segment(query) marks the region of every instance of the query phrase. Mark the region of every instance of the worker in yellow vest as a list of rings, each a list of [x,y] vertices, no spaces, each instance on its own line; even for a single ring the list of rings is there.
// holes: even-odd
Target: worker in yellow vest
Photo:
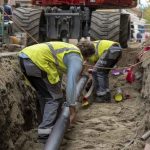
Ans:
[[[36,90],[39,96],[39,101],[41,109],[41,112],[43,116],[42,121],[38,128],[38,132],[39,138],[47,138],[50,133],[56,121],[61,106],[63,102],[63,94],[61,88],[61,78],[63,73],[67,73],[66,99],[66,104],[70,109],[70,122],[72,123],[74,120],[76,112],[75,110],[76,100],[76,83],[82,69],[83,57],[79,48],[75,45],[63,42],[48,42],[46,43],[37,44],[24,48],[19,54],[19,58],[22,71],[27,78],[31,84]],[[95,53],[93,44],[87,43],[88,47],[86,57],[88,57]]]
[[[93,44],[95,48],[95,54],[91,56],[88,60],[89,63],[95,64],[92,70],[92,73],[94,81],[96,98],[95,99],[96,102],[111,102],[111,94],[109,88],[109,79],[108,77],[110,69],[107,68],[113,68],[118,61],[121,56],[122,52],[122,49],[119,43],[107,40],[97,40],[99,41],[94,41]],[[81,48],[82,46],[89,47],[84,43],[88,43],[83,41],[78,45],[80,45],[79,48]],[[86,47],[85,51],[87,49]]]

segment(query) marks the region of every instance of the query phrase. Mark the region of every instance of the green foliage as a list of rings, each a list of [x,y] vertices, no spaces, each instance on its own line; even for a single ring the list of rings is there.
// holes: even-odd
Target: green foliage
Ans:
[[[146,7],[143,12],[143,18],[146,19],[148,24],[150,24],[150,6],[148,7]]]

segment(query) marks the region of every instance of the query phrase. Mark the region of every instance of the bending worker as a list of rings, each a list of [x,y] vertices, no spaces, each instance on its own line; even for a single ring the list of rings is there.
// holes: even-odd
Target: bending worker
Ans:
[[[40,106],[42,115],[42,121],[38,128],[38,134],[40,138],[48,137],[55,123],[63,101],[63,94],[61,88],[61,81],[62,73],[67,72],[66,100],[66,104],[70,109],[70,122],[73,123],[75,116],[76,94],[76,83],[82,69],[82,61],[83,63],[82,55],[80,50],[77,46],[70,44],[62,42],[48,42],[46,43],[37,44],[24,48],[19,54],[21,69],[24,74],[38,93]],[[94,53],[93,49],[89,46],[86,52],[87,52],[86,57],[90,56]]]
[[[94,81],[96,98],[95,99],[96,102],[111,102],[111,94],[109,88],[109,80],[108,76],[110,71],[111,70],[106,68],[113,68],[118,61],[121,56],[122,52],[122,48],[121,48],[119,43],[107,40],[97,40],[99,41],[94,41],[93,44],[95,48],[95,54],[88,59],[88,62],[95,64],[92,70],[92,73]],[[81,42],[80,46],[81,48],[83,44],[81,43],[85,43],[83,42],[85,41]],[[103,67],[105,68],[100,68]]]

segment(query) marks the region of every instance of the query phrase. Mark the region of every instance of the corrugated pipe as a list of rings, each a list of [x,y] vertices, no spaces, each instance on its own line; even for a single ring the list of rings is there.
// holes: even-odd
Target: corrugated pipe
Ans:
[[[56,122],[52,131],[46,143],[44,150],[59,150],[59,148],[61,144],[62,140],[64,136],[64,134],[69,124],[69,118],[70,114],[69,107],[67,107],[65,106],[62,111],[62,112],[60,116]],[[83,75],[80,79],[78,83],[77,84],[77,90],[76,95],[77,93],[77,97],[78,99],[80,95],[82,90],[84,89],[84,87],[86,84],[88,80],[88,76],[87,75]]]

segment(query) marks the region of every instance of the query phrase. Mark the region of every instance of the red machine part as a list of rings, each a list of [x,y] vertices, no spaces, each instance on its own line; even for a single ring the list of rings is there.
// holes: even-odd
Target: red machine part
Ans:
[[[111,8],[124,8],[135,7],[137,4],[137,0],[32,0],[32,1],[34,5],[51,6],[69,5],[75,5],[80,6],[85,5],[83,6],[102,8],[100,7]]]
[[[33,4],[42,5],[48,6],[52,6],[63,5],[63,4],[68,5],[81,5],[85,4],[85,1],[87,0],[33,0]]]

